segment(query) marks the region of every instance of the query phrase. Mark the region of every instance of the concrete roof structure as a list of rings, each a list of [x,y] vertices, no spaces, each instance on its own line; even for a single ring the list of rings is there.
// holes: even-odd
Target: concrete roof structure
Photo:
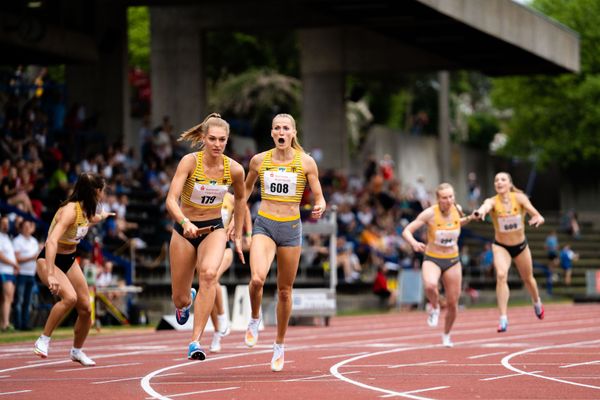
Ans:
[[[511,0],[288,0],[284,2],[272,0],[243,1],[239,0],[128,0],[125,5],[172,6],[190,6],[190,12],[196,12],[198,23],[206,29],[300,29],[326,27],[347,27],[347,71],[382,68],[406,71],[472,69],[492,76],[517,74],[577,72],[579,68],[579,38],[575,32],[537,12]],[[41,0],[39,8],[29,8],[26,1],[0,3],[0,45],[5,63],[53,63],[92,62],[99,57],[98,47],[112,38],[96,36],[94,30],[93,4],[111,0],[80,1],[76,0]],[[353,46],[350,41],[356,41],[364,46]],[[393,56],[399,52],[403,53],[400,60]],[[194,6],[200,6],[202,11],[193,11]]]

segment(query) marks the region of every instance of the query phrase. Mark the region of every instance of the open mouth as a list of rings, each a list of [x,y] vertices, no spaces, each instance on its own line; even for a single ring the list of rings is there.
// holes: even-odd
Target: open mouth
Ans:
[[[283,138],[279,138],[278,141],[279,144],[283,144],[285,143],[285,139]]]

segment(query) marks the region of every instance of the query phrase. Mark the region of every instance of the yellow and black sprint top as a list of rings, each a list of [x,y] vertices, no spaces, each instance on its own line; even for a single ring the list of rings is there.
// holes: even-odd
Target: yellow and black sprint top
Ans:
[[[428,226],[428,242],[439,246],[449,248],[457,245],[461,230],[460,215],[456,206],[452,206],[450,210],[449,220],[443,217],[438,205],[433,205],[434,215],[433,221]],[[458,251],[447,254],[441,254],[426,252],[427,255],[444,258],[449,258],[458,256]]]
[[[209,178],[204,174],[203,159],[203,151],[197,151],[196,166],[192,174],[186,179],[181,196],[181,203],[187,205],[197,208],[203,208],[207,209],[218,208],[222,207],[223,199],[229,188],[232,182],[229,157],[223,155],[223,161],[224,169],[223,176],[217,179]]]
[[[524,210],[517,200],[514,192],[509,192],[510,208],[505,207],[502,203],[500,195],[495,195],[494,205],[490,211],[490,215],[492,219],[494,227],[496,231],[504,233],[518,231],[524,229]]]
[[[261,200],[271,200],[283,202],[289,202],[300,203],[306,184],[306,177],[303,169],[301,160],[302,152],[295,149],[294,159],[289,164],[274,164],[272,160],[273,149],[267,151],[259,169],[259,173],[261,188]]]
[[[89,225],[89,221],[85,216],[80,203],[76,201],[75,205],[76,215],[76,219],[74,224],[68,227],[64,234],[59,238],[58,243],[68,245],[76,245],[84,238],[88,231]],[[55,214],[51,223],[49,231],[50,233],[53,230],[56,222],[56,214]]]

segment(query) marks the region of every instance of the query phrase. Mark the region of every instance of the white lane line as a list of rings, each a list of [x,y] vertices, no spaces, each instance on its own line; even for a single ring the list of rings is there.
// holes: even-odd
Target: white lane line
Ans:
[[[19,391],[9,392],[0,393],[0,396],[16,394],[25,393],[31,392],[33,390],[23,390]]]
[[[582,345],[586,345],[596,343],[600,343],[600,340],[594,340],[588,341],[570,343],[559,345],[554,345],[528,349],[508,355],[501,360],[502,365],[506,368],[517,373],[528,375],[540,378],[562,383],[594,389],[600,390],[600,386],[596,386],[579,383],[561,379],[540,375],[535,372],[528,372],[519,369],[510,364],[510,360],[514,357],[529,353],[550,349],[570,347],[574,347]]]
[[[297,382],[310,380],[322,378],[327,377],[331,377],[333,378],[331,374],[324,374],[322,375],[299,378],[284,380],[281,382]],[[346,372],[345,375],[358,373],[361,371],[350,371],[352,372]]]
[[[3,375],[1,376],[0,377],[1,378],[8,378],[12,375]]]
[[[507,378],[511,377],[522,376],[522,374],[519,373],[513,374],[498,376],[480,379],[482,381],[489,381]],[[532,371],[532,373],[539,373],[543,371],[541,371]]]
[[[16,367],[8,368],[0,370],[0,373],[12,371],[39,367],[53,365],[69,363],[74,362],[70,359],[64,359],[59,361],[45,362],[28,365],[24,365]],[[95,360],[107,358],[126,356],[145,354],[148,352],[144,351],[135,351],[133,352],[118,353],[99,355],[94,356]]]
[[[223,367],[220,369],[224,370],[239,369],[246,368],[250,368],[260,366],[266,366],[264,365],[270,366],[270,363],[262,363],[258,364],[252,364],[239,366]],[[285,365],[287,365],[295,362],[293,361],[285,361]]]
[[[125,366],[142,365],[141,361],[136,363],[115,364],[109,365],[105,365],[89,367],[84,367],[80,366],[75,368],[64,369],[55,371],[58,373],[61,372],[84,371],[89,371],[107,368],[121,367]]]
[[[438,361],[433,361],[418,363],[408,364],[404,364],[392,365],[387,368],[392,369],[406,367],[419,366],[423,366],[427,365],[434,364],[446,363],[448,361],[444,360],[436,360]]]
[[[596,360],[594,361],[579,363],[569,364],[567,365],[561,366],[558,368],[569,368],[577,366],[595,364],[600,363],[600,360]]]
[[[151,396],[150,399],[169,400],[169,397],[160,394],[153,389],[150,383],[151,379],[163,373],[163,372],[182,367],[193,366],[197,364],[196,362],[187,362],[168,366],[152,372],[146,375],[142,380],[140,384],[144,391]],[[250,352],[234,354],[211,358],[204,360],[203,363],[225,359],[230,358],[240,357],[253,355],[264,354],[272,353],[272,349],[267,350]]]
[[[346,377],[338,370],[345,365],[367,357],[373,357],[390,354],[409,351],[416,351],[423,349],[442,348],[441,344],[436,345],[425,345],[408,348],[401,348],[381,351],[353,357],[342,361],[334,365],[330,369],[331,374],[340,380],[353,385],[366,389],[387,394],[404,397],[412,399],[421,400],[426,398],[400,392],[396,392],[391,390],[369,385]],[[586,327],[586,328],[558,330],[523,334],[505,337],[508,340],[515,340],[527,338],[534,338],[557,335],[590,332],[595,332],[599,329],[596,327]],[[468,345],[482,344],[489,343],[491,339],[487,338],[485,339],[477,339],[459,342],[455,342],[455,344]]]
[[[486,357],[491,356],[499,355],[507,353],[504,351],[500,352],[499,352],[483,354],[467,357],[469,359],[477,359]]]
[[[169,398],[185,396],[195,394],[200,394],[216,392],[231,390],[239,389],[239,387],[229,387],[225,388],[222,388],[209,390],[190,392],[175,394],[168,395]],[[146,399],[149,400],[153,400],[157,398],[153,397],[147,397]]]
[[[102,384],[119,382],[142,379],[144,377],[142,376],[138,377],[134,377],[117,379],[108,380],[104,381],[99,381],[93,382],[90,384]],[[177,375],[184,374],[181,372],[175,372],[173,373],[164,374],[156,377],[159,377],[157,378],[163,377]]]
[[[401,393],[404,395],[410,394],[423,392],[428,391],[439,390],[444,389],[450,387],[448,386],[439,386],[437,387],[427,388],[416,390],[405,392]],[[385,398],[390,397],[395,397],[398,395],[390,394],[386,394],[388,395],[383,395],[379,397]]]
[[[347,354],[339,355],[334,355],[321,357],[317,358],[323,360],[328,359],[339,358],[343,357],[347,357],[351,356],[367,354],[369,352],[360,352],[356,353]]]

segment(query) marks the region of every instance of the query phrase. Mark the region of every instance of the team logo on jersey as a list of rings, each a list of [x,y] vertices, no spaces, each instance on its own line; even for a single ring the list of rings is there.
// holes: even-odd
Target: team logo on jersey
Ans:
[[[210,185],[216,185],[217,183],[217,181],[215,180],[210,180]]]
[[[286,167],[279,167],[278,170],[280,172],[286,172]]]

